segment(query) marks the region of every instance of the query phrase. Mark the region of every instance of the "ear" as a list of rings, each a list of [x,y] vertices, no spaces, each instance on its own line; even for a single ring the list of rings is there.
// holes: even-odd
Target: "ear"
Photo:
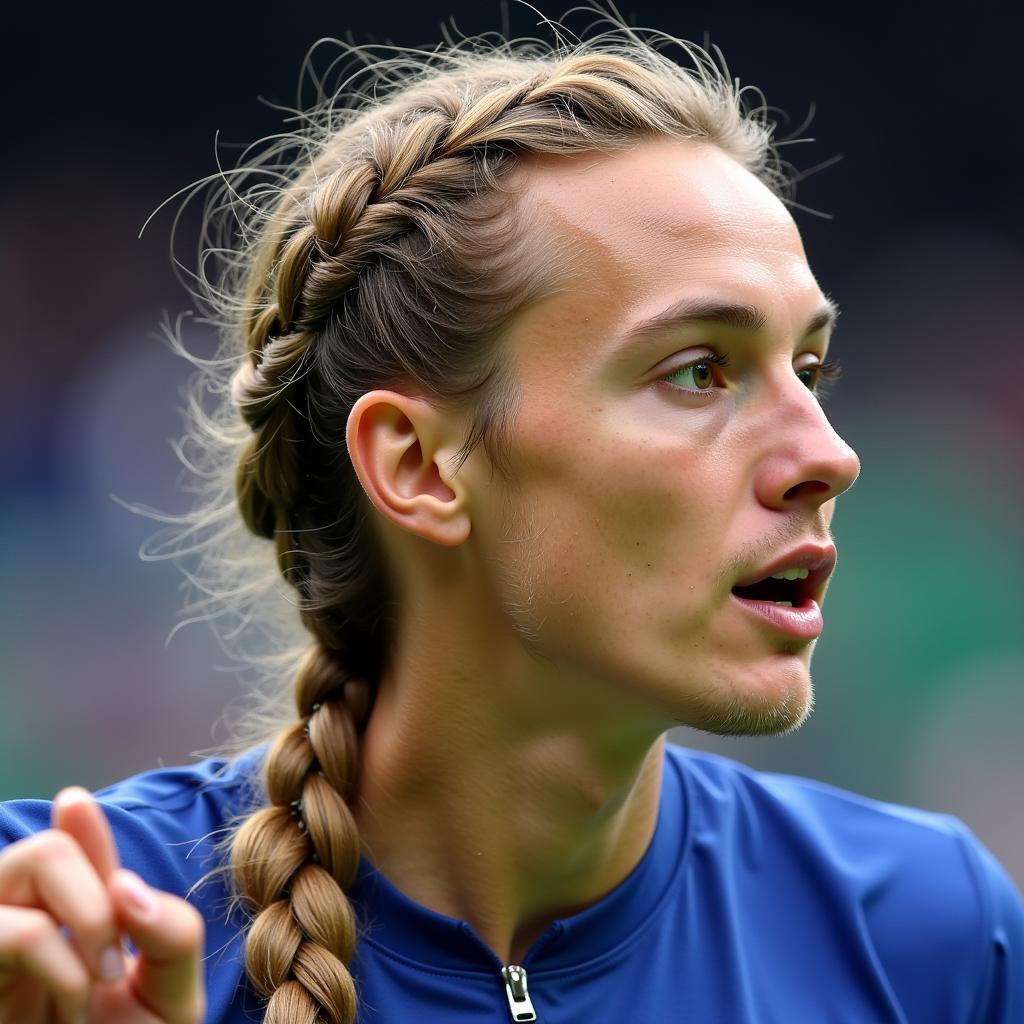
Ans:
[[[380,512],[400,528],[438,544],[452,547],[462,543],[470,535],[471,523],[467,508],[469,495],[462,482],[450,474],[447,465],[463,443],[458,435],[461,420],[436,408],[423,399],[385,390],[374,390],[363,395],[355,402],[347,421],[346,440],[350,458],[366,494]]]

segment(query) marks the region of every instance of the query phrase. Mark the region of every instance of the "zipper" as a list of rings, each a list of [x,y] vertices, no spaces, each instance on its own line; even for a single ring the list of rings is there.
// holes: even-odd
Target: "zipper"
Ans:
[[[538,1019],[528,993],[526,970],[518,965],[510,965],[501,967],[501,974],[504,981],[512,1022],[532,1022]]]

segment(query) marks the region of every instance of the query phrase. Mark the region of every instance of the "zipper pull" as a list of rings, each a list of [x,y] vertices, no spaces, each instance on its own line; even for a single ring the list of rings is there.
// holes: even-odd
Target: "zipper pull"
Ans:
[[[527,1022],[536,1021],[537,1017],[528,993],[526,972],[521,966],[515,965],[501,968],[501,973],[504,980],[512,1021],[517,1022]]]

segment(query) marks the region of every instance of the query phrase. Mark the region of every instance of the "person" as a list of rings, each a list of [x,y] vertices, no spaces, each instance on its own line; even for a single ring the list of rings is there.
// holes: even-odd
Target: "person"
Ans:
[[[821,399],[838,369],[827,353],[838,306],[817,284],[789,209],[794,181],[765,116],[701,47],[622,25],[589,40],[457,45],[372,65],[373,89],[334,94],[259,160],[223,176],[207,213],[238,222],[234,246],[211,244],[223,271],[198,277],[224,331],[221,358],[204,361],[189,415],[202,497],[182,523],[203,558],[204,592],[250,625],[286,606],[305,633],[293,650],[294,692],[249,716],[259,727],[228,755],[143,772],[94,792],[69,785],[52,801],[9,800],[0,807],[0,1023],[128,1024],[523,1021],[564,1022],[1018,1022],[1024,1019],[1024,906],[1005,868],[959,818],[871,799],[812,779],[769,772],[666,741],[676,725],[728,736],[783,735],[802,727],[814,705],[810,666],[837,557],[830,529],[838,497],[858,479],[859,457],[829,424]],[[692,69],[661,52],[666,40],[684,49]],[[204,384],[222,403],[210,412],[199,399]]]

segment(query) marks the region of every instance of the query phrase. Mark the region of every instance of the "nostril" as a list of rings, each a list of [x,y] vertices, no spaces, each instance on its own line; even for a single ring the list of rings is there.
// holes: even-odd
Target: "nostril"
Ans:
[[[808,480],[796,485],[785,492],[784,498],[788,499],[800,497],[806,495],[815,495],[827,492],[831,490],[830,485],[824,481],[816,480]]]

